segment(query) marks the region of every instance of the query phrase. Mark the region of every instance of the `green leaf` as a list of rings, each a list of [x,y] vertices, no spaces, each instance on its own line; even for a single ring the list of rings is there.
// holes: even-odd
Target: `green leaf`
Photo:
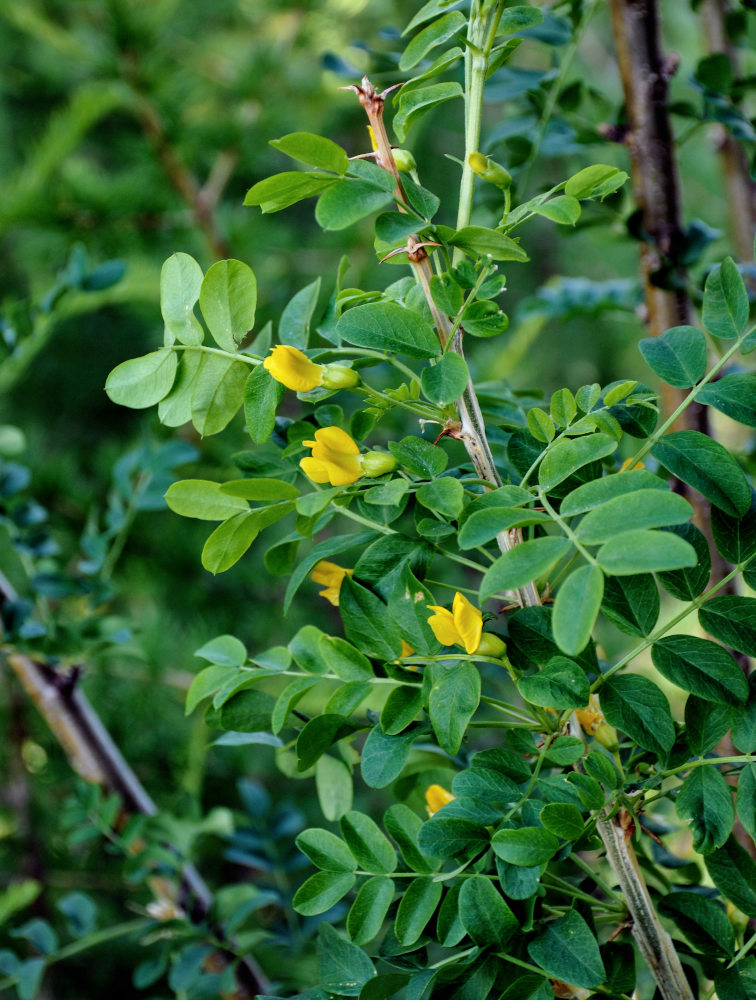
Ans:
[[[320,714],[309,720],[300,732],[296,742],[297,768],[298,772],[304,772],[314,765],[329,748],[341,740],[353,735],[361,726],[356,723],[352,723],[343,716],[336,714]]]
[[[542,442],[547,443],[553,440],[555,436],[555,427],[551,418],[544,410],[539,407],[534,407],[527,412],[527,420],[528,428],[533,437]]]
[[[179,427],[191,420],[191,398],[195,381],[207,356],[197,351],[182,351],[178,357],[178,367],[170,392],[159,401],[158,408],[158,416],[162,424],[171,427]]]
[[[341,585],[339,610],[343,621],[345,634],[348,640],[371,657],[386,660],[394,660],[401,655],[401,639],[388,622],[387,607],[376,595],[346,575]]]
[[[677,494],[656,489],[642,489],[610,500],[587,513],[576,530],[576,534],[580,541],[588,545],[604,543],[625,532],[637,529],[654,528],[687,522],[693,515],[692,507],[686,499]]]
[[[520,791],[517,785],[495,768],[481,767],[468,768],[456,774],[452,782],[452,792],[457,798],[464,797],[495,805],[505,804],[516,802],[520,796]]]
[[[548,572],[558,561],[570,551],[572,544],[567,538],[549,536],[529,540],[516,546],[498,558],[485,573],[480,586],[480,599],[482,603],[497,592],[515,589],[529,583]]]
[[[436,511],[451,520],[456,519],[460,514],[464,500],[464,488],[459,480],[449,477],[443,477],[421,486],[416,492],[416,498],[419,503],[431,510]]]
[[[409,565],[405,564],[397,578],[395,586],[391,593],[388,603],[389,615],[401,637],[420,655],[433,655],[438,651],[439,645],[428,623],[429,614],[428,605],[434,604],[434,598],[428,589],[414,576]],[[402,690],[398,689],[392,695]]]
[[[356,945],[363,945],[374,939],[382,930],[385,917],[393,899],[395,891],[394,882],[386,876],[373,876],[362,885],[348,913],[346,924],[350,938]]]
[[[734,595],[728,595],[713,598],[699,609],[699,622],[703,628],[722,643],[749,656],[756,656],[756,599]]]
[[[581,207],[578,200],[569,194],[555,197],[540,205],[534,206],[535,214],[545,217],[558,224],[574,226],[581,214]],[[530,10],[535,12],[535,8],[524,8]]]
[[[418,940],[434,913],[441,899],[443,885],[429,876],[418,876],[410,881],[399,904],[394,925],[394,931],[399,942],[405,946],[413,944]]]
[[[396,868],[396,855],[393,847],[372,819],[363,813],[351,811],[341,818],[340,823],[342,835],[361,869],[372,874],[391,874]]]
[[[548,492],[583,466],[612,454],[619,443],[601,432],[573,439],[563,439],[548,450],[539,468],[539,483],[544,491]]]
[[[174,383],[178,365],[176,352],[169,348],[164,348],[141,357],[128,360],[120,364],[109,374],[105,384],[105,391],[113,403],[137,409],[147,408],[159,402],[169,393]]]
[[[269,501],[289,499],[294,499],[299,496],[300,492],[296,486],[285,481],[271,478],[262,477],[255,479],[245,479],[233,480],[220,484],[221,492],[225,495],[252,501]]]
[[[588,703],[590,696],[590,685],[584,672],[572,661],[562,656],[557,656],[550,659],[539,672],[531,676],[521,678],[518,683],[518,691],[526,701],[545,708],[558,709],[582,708]]]
[[[421,385],[423,393],[430,402],[443,406],[454,402],[463,394],[469,379],[469,372],[464,359],[454,352],[450,352],[443,355],[436,364],[427,366],[421,371]]]
[[[245,206],[260,206],[262,213],[276,212],[307,198],[317,195],[338,182],[338,178],[317,172],[288,171],[274,175],[257,183],[248,191],[244,201]]]
[[[715,885],[724,897],[749,916],[756,917],[756,863],[744,849],[737,843],[734,836],[730,836],[724,845],[705,857],[705,865]]]
[[[646,637],[653,631],[659,616],[660,608],[659,592],[652,574],[644,573],[617,577],[609,577],[605,579],[604,592],[601,609],[603,614],[619,629],[627,634]]]
[[[228,667],[232,666],[239,667],[244,665],[247,660],[247,649],[239,639],[232,635],[225,634],[217,637],[204,644],[194,655],[217,665]]]
[[[667,699],[656,684],[642,676],[626,674],[612,676],[601,689],[601,706],[607,721],[616,728],[623,731],[639,746],[663,758],[673,746],[675,739],[675,731]]]
[[[345,681],[369,680],[374,676],[370,661],[357,649],[342,638],[325,635],[320,635],[317,644],[317,652],[329,671]]]
[[[220,715],[220,725],[224,730],[240,733],[255,733],[269,730],[272,712],[275,702],[272,696],[260,690],[246,690],[238,693],[228,700],[222,707]]]
[[[460,549],[467,549],[484,545],[503,531],[532,524],[552,522],[550,516],[544,512],[531,509],[507,507],[486,508],[475,511],[464,520],[457,539]]]
[[[465,880],[460,891],[458,903],[460,920],[474,943],[481,947],[494,945],[500,948],[512,937],[519,927],[519,922],[491,881],[482,875],[473,875]]]
[[[561,650],[569,655],[575,655],[583,650],[587,644],[600,609],[604,590],[604,577],[600,568],[594,565],[587,565],[573,571],[559,587],[554,606],[552,621],[554,638]]]
[[[463,95],[462,86],[458,82],[433,83],[428,86],[399,95],[399,106],[392,123],[393,129],[400,142],[404,141],[411,125],[421,118],[427,112],[440,104],[449,100]]]
[[[748,701],[745,706],[741,706],[731,709],[731,735],[735,747],[743,753],[751,753],[756,752],[756,699],[752,691]]]
[[[708,542],[700,530],[690,523],[666,529],[692,545],[697,557],[697,563],[692,567],[666,572],[659,572],[658,577],[660,584],[675,597],[683,601],[691,601],[702,593],[708,584],[711,566],[711,559]],[[712,508],[712,515],[718,513],[717,508]]]
[[[241,512],[249,512],[249,507],[246,500],[224,492],[221,484],[210,481],[190,479],[177,481],[170,486],[165,495],[166,503],[171,510],[180,515],[210,521],[223,521]]]
[[[345,173],[349,165],[349,161],[346,151],[330,139],[315,134],[304,132],[295,132],[274,140],[269,140],[270,145],[292,158],[311,166],[341,174]]]
[[[428,709],[431,723],[440,746],[448,753],[453,756],[458,753],[468,725],[479,704],[481,689],[481,681],[479,671],[471,662],[462,662],[448,669],[441,664],[432,664],[425,670],[430,671],[430,689]]]
[[[564,916],[556,919],[547,925],[546,930],[528,945],[528,953],[533,961],[551,976],[576,986],[590,989],[604,984],[606,974],[597,942],[585,921],[576,910],[572,910]]]
[[[577,806],[571,803],[556,803],[548,803],[541,811],[539,818],[544,827],[551,832],[561,838],[570,841],[578,840],[582,836],[585,826],[584,818]]]
[[[445,470],[448,460],[446,453],[439,447],[434,445],[430,442],[414,436],[408,436],[397,442],[389,442],[389,450],[409,472],[423,479],[432,479],[440,475]]]
[[[354,307],[343,314],[336,326],[336,333],[340,338],[358,346],[424,359],[437,356],[441,351],[438,339],[429,323],[417,313],[405,308],[394,302],[384,301]]]
[[[211,334],[220,348],[232,353],[237,350],[238,344],[254,325],[257,297],[257,284],[255,276],[251,268],[239,260],[231,259],[218,262],[211,267],[203,279],[199,296],[200,307]]]
[[[748,320],[749,309],[748,297],[743,280],[732,258],[728,257],[709,273],[705,285],[702,314],[703,324],[711,335],[724,340],[734,339],[739,336]]]
[[[697,402],[714,407],[732,419],[750,427],[756,427],[756,374],[749,372],[726,375],[719,380],[710,382],[699,391],[696,398]]]
[[[325,754],[318,759],[316,764],[315,777],[318,800],[323,816],[331,822],[337,821],[353,807],[353,781],[350,769],[341,759]],[[325,709],[326,712],[333,712],[336,708],[329,702]]]
[[[652,454],[673,474],[695,488],[715,505],[734,517],[743,517],[750,507],[751,491],[743,471],[723,445],[698,431],[687,430],[668,434],[652,448]]]
[[[421,826],[418,836],[418,845],[423,854],[438,858],[455,858],[479,851],[488,846],[490,836],[485,826],[472,820],[452,816],[448,817],[442,816],[442,810]]]
[[[317,278],[294,295],[286,305],[279,321],[278,336],[281,344],[293,346],[303,351],[307,347],[311,323],[314,311],[318,301],[321,283],[321,279]]]
[[[720,772],[712,765],[697,767],[688,775],[678,793],[676,800],[676,810],[681,819],[688,822],[691,828],[694,849],[705,856],[723,845],[732,831],[735,815],[731,789]]]
[[[579,199],[584,199],[592,196],[597,188],[604,183],[622,173],[617,167],[601,164],[595,164],[585,168],[569,178],[565,184],[564,191],[566,195]]]
[[[563,735],[556,737],[544,752],[546,762],[563,767],[575,763],[585,753],[585,747],[583,741],[576,737]]]
[[[399,69],[403,71],[413,68],[434,48],[442,44],[457,32],[464,31],[467,21],[465,15],[455,11],[442,16],[421,30],[408,44],[399,61]]]
[[[729,706],[721,703],[714,703],[691,694],[688,698],[685,705],[685,718],[686,734],[691,751],[698,756],[703,756],[715,747],[730,727],[731,713]]]
[[[505,35],[539,26],[544,20],[544,12],[531,6],[519,5],[510,7],[503,11],[497,29],[497,35]]]
[[[318,925],[319,938],[318,943],[318,969],[320,986],[326,991],[341,996],[358,996],[365,983],[376,975],[372,961],[359,947],[346,940],[333,929],[325,920]]]
[[[653,645],[651,652],[653,663],[662,675],[673,683],[703,699],[723,704],[736,705],[748,700],[749,689],[747,680],[739,666],[727,650],[715,643],[695,636],[683,635],[665,636]]]
[[[525,670],[532,666],[540,666],[561,653],[552,636],[552,610],[549,605],[518,609],[508,617],[509,635],[508,644],[508,654],[514,665],[520,669]],[[587,672],[598,672],[598,666],[594,644],[590,642],[587,648],[573,659]]]
[[[408,34],[416,27],[452,7],[458,6],[463,0],[429,0],[414,16],[402,32],[402,37]]]
[[[385,733],[380,725],[376,725],[369,734],[362,749],[361,770],[363,779],[370,788],[384,788],[398,778],[406,763],[413,743],[419,734],[416,730],[399,735],[390,735]]]
[[[220,524],[209,536],[202,550],[201,561],[204,568],[215,575],[231,568],[247,551],[260,531],[254,511],[245,511],[237,514]]]
[[[195,427],[201,435],[208,436],[222,431],[228,424],[243,404],[249,369],[246,363],[216,355],[211,355],[206,358],[199,370],[193,384],[191,407],[191,416]]]
[[[542,827],[525,826],[517,829],[505,829],[497,831],[492,838],[492,846],[495,854],[507,863],[522,867],[529,867],[543,864],[549,861],[559,849],[559,841],[554,834]]]
[[[474,256],[489,257],[494,260],[509,260],[525,262],[529,259],[527,253],[520,247],[518,242],[493,229],[479,226],[467,226],[459,230],[447,232],[446,227],[439,227],[439,231],[447,243],[452,246],[457,247]]]
[[[391,193],[369,181],[353,178],[342,178],[322,193],[317,202],[315,212],[316,221],[325,230],[341,230],[389,205],[393,201]]]
[[[684,325],[671,328],[660,336],[640,340],[638,345],[641,353],[649,366],[664,382],[675,387],[686,388],[697,384],[705,374],[707,366],[707,345],[705,335],[695,327]]]
[[[432,858],[428,858],[420,850],[418,843],[418,834],[423,824],[421,819],[408,807],[402,803],[395,803],[386,812],[384,816],[384,824],[387,831],[397,844],[405,862],[412,870],[424,874],[428,874],[436,870],[439,863]]]
[[[733,928],[721,905],[695,891],[678,891],[668,893],[659,900],[658,909],[661,914],[670,918],[685,935],[696,950],[708,954],[732,956],[735,950],[735,936]]]
[[[736,806],[738,818],[749,835],[756,841],[756,764],[750,763],[744,766],[738,778]]]
[[[617,473],[587,482],[568,494],[561,503],[560,512],[562,516],[571,516],[593,510],[616,498],[626,496],[636,491],[646,491],[654,489],[660,491],[668,491],[668,486],[663,480],[649,472],[640,469]]]
[[[299,701],[317,682],[317,678],[299,678],[292,681],[282,690],[277,699],[271,718],[271,728],[274,735],[279,735],[285,724],[290,713]]]
[[[183,344],[194,346],[201,345],[203,338],[203,331],[201,325],[194,314],[194,307],[199,298],[203,279],[202,269],[194,258],[184,253],[175,253],[165,261],[161,269],[160,288],[161,313],[168,331]]]
[[[349,892],[356,880],[355,874],[342,872],[322,871],[314,874],[298,889],[293,898],[292,903],[294,909],[304,916],[311,916],[323,913],[330,909]]]
[[[696,566],[697,554],[690,544],[671,532],[640,529],[622,533],[604,544],[599,550],[596,557],[602,569],[609,575],[632,575],[647,571],[656,572]]]

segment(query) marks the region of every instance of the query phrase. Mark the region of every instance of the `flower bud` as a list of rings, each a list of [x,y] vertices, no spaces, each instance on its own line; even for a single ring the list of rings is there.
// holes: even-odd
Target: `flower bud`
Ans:
[[[323,365],[322,380],[321,384],[328,389],[346,389],[354,387],[360,382],[360,377],[358,373],[349,367],[335,363]]]
[[[502,657],[506,651],[506,644],[499,636],[483,631],[480,643],[475,652],[479,654],[494,657]]]
[[[615,728],[611,726],[605,721],[601,721],[598,725],[593,735],[595,740],[611,752],[616,752],[619,748],[618,736]]]
[[[488,157],[478,152],[474,152],[469,155],[468,160],[468,164],[476,175],[502,189],[506,190],[511,186],[512,178],[508,170],[500,164]]]
[[[401,148],[392,148],[392,155],[395,165],[400,172],[408,172],[416,170],[416,162],[412,153],[408,150]]]
[[[360,456],[359,461],[363,475],[370,478],[374,478],[393,471],[397,466],[397,460],[390,453],[375,451],[369,451],[364,455]]]

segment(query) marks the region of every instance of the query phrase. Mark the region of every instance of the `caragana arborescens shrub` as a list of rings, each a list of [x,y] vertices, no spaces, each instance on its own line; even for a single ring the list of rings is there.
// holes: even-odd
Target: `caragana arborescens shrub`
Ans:
[[[347,287],[342,263],[325,310],[318,311],[319,281],[301,290],[283,311],[275,340],[269,325],[255,332],[256,278],[248,263],[226,259],[206,271],[184,252],[167,259],[160,279],[164,345],[113,370],[106,385],[111,400],[135,408],[157,405],[161,422],[174,428],[191,420],[200,435],[221,433],[242,407],[252,446],[235,457],[240,474],[229,481],[184,480],[168,489],[166,503],[178,514],[216,523],[201,553],[205,571],[222,573],[267,537],[266,569],[288,579],[282,611],[315,583],[339,612],[343,629],[336,635],[307,624],[284,645],[252,652],[230,634],[211,640],[197,654],[208,663],[189,689],[188,711],[205,704],[208,724],[235,733],[238,742],[274,744],[282,773],[314,780],[326,824],[301,834],[296,843],[318,870],[299,888],[293,903],[301,915],[346,914],[320,923],[319,979],[305,997],[422,998],[628,997],[636,989],[636,970],[666,998],[751,996],[755,966],[744,928],[756,912],[756,863],[732,833],[736,814],[747,837],[756,834],[756,696],[731,651],[756,655],[756,600],[726,586],[740,575],[753,586],[756,531],[752,486],[737,455],[701,431],[671,429],[694,400],[754,427],[754,374],[734,369],[756,344],[744,281],[730,257],[710,272],[703,297],[702,327],[677,327],[639,346],[653,373],[687,393],[678,411],[660,420],[654,392],[636,380],[560,388],[544,406],[529,406],[508,385],[487,383],[477,392],[462,350],[507,330],[500,262],[514,271],[528,263],[528,222],[536,217],[574,226],[584,208],[619,190],[628,177],[616,167],[594,163],[526,201],[517,200],[509,169],[479,151],[484,83],[544,16],[538,7],[487,0],[463,4],[432,0],[413,17],[399,68],[411,76],[393,97],[393,133],[401,144],[420,116],[443,102],[465,100],[465,144],[457,218],[424,186],[410,151],[391,147],[383,120],[387,97],[366,78],[351,88],[365,109],[374,151],[366,156],[302,130],[273,141],[295,164],[251,187],[246,203],[271,213],[316,196],[315,219],[328,231],[373,219],[377,259],[401,265],[382,292]],[[684,493],[670,488],[671,477],[711,503],[713,539],[733,571],[709,583],[709,549]],[[592,636],[600,619],[631,638],[627,651],[605,661]],[[649,655],[659,675],[688,693],[683,722],[675,721],[666,695],[645,667]],[[353,780],[383,791],[384,811],[371,815],[353,809]],[[690,829],[693,849],[681,858],[662,846],[657,834]],[[490,225],[471,224],[475,184],[486,186]],[[283,397],[297,393],[297,419],[278,414]],[[405,429],[388,440],[380,422],[390,413]],[[735,753],[711,756],[729,730]],[[661,616],[661,593],[680,602]],[[726,777],[737,777],[736,804]]]

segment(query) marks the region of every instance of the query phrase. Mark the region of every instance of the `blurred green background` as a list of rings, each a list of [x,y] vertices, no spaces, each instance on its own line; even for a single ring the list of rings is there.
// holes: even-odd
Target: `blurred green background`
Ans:
[[[162,505],[166,469],[149,479],[149,457],[171,441],[184,445],[171,456],[180,475],[214,479],[235,474],[229,457],[248,441],[240,416],[222,437],[199,440],[190,425],[173,432],[159,425],[156,413],[119,409],[104,396],[103,383],[116,363],[157,347],[162,335],[158,299],[161,262],[176,250],[193,254],[205,268],[224,255],[247,261],[258,275],[258,325],[277,318],[291,295],[322,274],[324,305],[341,255],[350,257],[349,286],[379,288],[404,272],[375,262],[370,221],[324,235],[315,225],[309,201],[267,217],[241,203],[251,184],[291,165],[267,141],[298,129],[328,135],[355,155],[369,148],[362,110],[345,86],[367,72],[378,86],[397,82],[398,33],[421,3],[374,0],[0,0],[0,177],[0,452],[4,453],[2,514],[12,535],[24,537],[23,560],[48,578],[35,598],[47,635],[26,634],[28,648],[84,665],[84,688],[160,807],[197,822],[213,806],[241,808],[236,782],[254,776],[318,820],[317,802],[304,800],[296,786],[282,792],[267,747],[209,749],[202,717],[183,719],[184,692],[199,664],[192,652],[210,637],[232,631],[253,650],[286,641],[305,620],[336,629],[337,618],[311,587],[285,623],[279,612],[285,580],[268,574],[254,551],[228,573],[213,578],[199,567],[206,526],[171,515]],[[559,386],[646,376],[635,343],[643,331],[637,270],[638,245],[627,230],[634,208],[630,188],[587,212],[576,230],[557,229],[544,219],[522,232],[532,263],[507,269],[510,331],[494,342],[476,341],[467,353],[474,370],[549,394]],[[601,3],[569,67],[560,76],[579,3],[555,4],[546,32],[528,37],[510,65],[492,78],[483,149],[514,168],[519,193],[533,194],[594,161],[627,165],[623,146],[606,141],[604,125],[622,122],[621,93],[606,10]],[[119,863],[98,843],[70,850],[70,833],[56,820],[76,786],[61,753],[9,675],[0,675],[0,721],[8,735],[0,750],[9,779],[0,801],[0,888],[19,872],[42,879],[53,895],[75,887],[102,891],[103,906],[122,907]],[[680,52],[682,63],[672,85],[690,240],[701,247],[692,267],[694,293],[708,265],[730,250],[728,207],[717,148],[719,129],[694,74],[708,50],[700,16],[686,1],[663,4],[668,47]],[[424,184],[443,198],[439,222],[454,224],[459,167],[445,154],[462,154],[461,107],[445,105],[414,128],[408,139]],[[83,965],[55,978],[55,997],[78,997],[108,981],[111,996],[133,996],[132,986],[112,986],[118,963],[134,964],[129,951],[98,968]],[[755,71],[753,16],[749,13],[739,36],[742,74]],[[217,875],[223,863],[215,840],[200,840],[200,859]],[[491,225],[494,190],[478,194],[477,221]],[[753,131],[744,115],[740,135],[752,156]],[[105,553],[106,577],[85,568]],[[542,130],[542,114],[553,98],[555,118]],[[247,788],[252,810],[265,808]]]

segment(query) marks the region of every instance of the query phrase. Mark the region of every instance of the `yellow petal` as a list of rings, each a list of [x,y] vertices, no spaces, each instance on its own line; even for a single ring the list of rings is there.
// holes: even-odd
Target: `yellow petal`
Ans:
[[[337,564],[324,560],[320,560],[314,567],[310,575],[313,582],[321,584],[325,586],[340,586],[344,576],[348,571]]]
[[[605,720],[599,706],[598,701],[595,695],[591,695],[589,705],[583,709],[575,711],[577,720],[585,732],[590,735],[595,734],[599,727]]]
[[[342,428],[335,426],[329,426],[317,430],[314,435],[318,445],[322,445],[331,450],[343,453],[349,455],[359,455],[359,447],[353,439]]]
[[[299,464],[302,469],[309,478],[315,483],[322,484],[329,482],[329,474],[327,466],[323,462],[311,457],[301,459]]]
[[[319,592],[319,596],[324,598],[335,607],[338,607],[340,602],[340,585],[338,586],[330,586]]]
[[[480,610],[471,604],[463,594],[456,592],[453,603],[453,619],[455,628],[467,653],[472,654],[476,651],[481,642],[482,628],[482,614]]]
[[[401,651],[400,655],[402,658],[405,657],[410,656],[414,653],[414,649],[403,639],[401,639]]]
[[[323,376],[323,366],[313,362],[297,349],[287,345],[278,345],[273,347],[271,353],[263,362],[264,367],[270,372],[274,379],[293,391],[302,392],[307,392],[322,384]]]
[[[443,607],[433,606],[426,606],[436,613],[428,618],[428,622],[436,638],[443,645],[448,646],[459,644],[461,640],[455,626],[451,612]]]
[[[425,795],[427,812],[429,816],[433,816],[437,812],[445,805],[454,800],[455,796],[438,784],[433,784],[427,788]]]

